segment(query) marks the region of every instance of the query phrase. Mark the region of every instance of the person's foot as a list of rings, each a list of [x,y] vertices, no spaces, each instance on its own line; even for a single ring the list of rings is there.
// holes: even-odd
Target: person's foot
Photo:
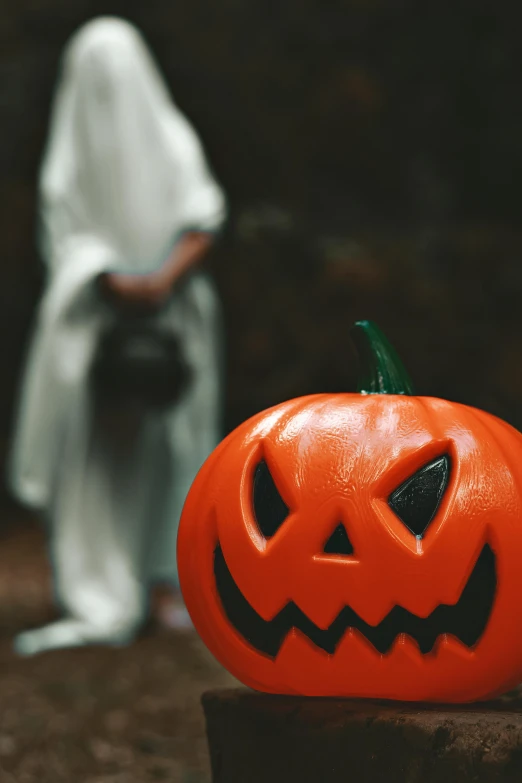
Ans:
[[[151,603],[152,609],[152,615],[160,627],[171,630],[193,630],[193,624],[184,603],[180,592],[172,588],[156,588],[153,595]]]
[[[24,658],[51,650],[80,647],[93,644],[103,644],[109,646],[125,646],[131,643],[135,636],[135,628],[117,632],[100,629],[79,620],[64,618],[46,626],[18,634],[14,639],[13,646],[16,653]]]

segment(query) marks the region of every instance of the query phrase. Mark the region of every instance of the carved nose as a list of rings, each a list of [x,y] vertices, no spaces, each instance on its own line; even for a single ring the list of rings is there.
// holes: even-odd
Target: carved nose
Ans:
[[[345,555],[352,555],[354,551],[345,527],[343,523],[339,523],[324,545],[324,553],[328,554]]]

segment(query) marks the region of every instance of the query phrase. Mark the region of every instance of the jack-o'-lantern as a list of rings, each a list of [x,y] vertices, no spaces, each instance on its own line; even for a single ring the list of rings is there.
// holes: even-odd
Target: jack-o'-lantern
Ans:
[[[483,411],[441,399],[413,395],[409,378],[395,352],[375,325],[360,321],[352,331],[360,357],[362,381],[356,394],[320,394],[291,400],[254,416],[231,433],[207,460],[195,480],[185,504],[178,538],[178,562],[182,592],[198,633],[217,659],[246,685],[271,693],[460,702],[476,700],[502,693],[522,680],[522,435],[505,422]]]

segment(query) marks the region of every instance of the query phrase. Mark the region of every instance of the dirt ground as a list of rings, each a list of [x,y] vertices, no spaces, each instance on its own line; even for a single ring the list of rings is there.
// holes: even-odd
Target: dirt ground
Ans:
[[[148,629],[133,646],[122,649],[95,648],[54,652],[28,659],[20,659],[12,651],[12,638],[16,631],[37,625],[53,616],[50,574],[46,556],[44,534],[39,524],[26,515],[9,511],[8,519],[1,513],[0,546],[0,783],[147,783],[154,781],[173,783],[208,783],[210,776],[203,715],[199,701],[202,692],[210,688],[237,684],[208,653],[194,633],[177,634]]]

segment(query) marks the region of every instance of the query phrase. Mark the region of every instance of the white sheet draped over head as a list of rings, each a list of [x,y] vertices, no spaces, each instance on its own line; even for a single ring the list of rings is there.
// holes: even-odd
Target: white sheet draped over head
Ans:
[[[66,417],[79,414],[89,367],[106,313],[92,284],[99,272],[151,272],[164,262],[182,230],[212,231],[219,228],[225,217],[225,198],[207,165],[203,149],[191,125],[174,104],[164,82],[139,32],[130,24],[117,18],[101,17],[83,26],[72,38],[65,51],[52,114],[50,132],[40,176],[41,251],[48,268],[47,286],[39,312],[22,388],[10,468],[11,487],[22,501],[39,506],[48,506]]]
[[[72,235],[93,235],[110,250],[116,267],[130,271],[149,271],[164,260],[178,231],[191,226],[212,230],[221,224],[224,211],[224,196],[210,174],[198,138],[182,113],[178,111],[169,95],[163,79],[138,31],[126,21],[110,17],[97,19],[84,26],[70,41],[64,54],[62,75],[55,99],[49,142],[41,172],[41,191],[45,255],[52,268],[67,260],[62,241]]]

